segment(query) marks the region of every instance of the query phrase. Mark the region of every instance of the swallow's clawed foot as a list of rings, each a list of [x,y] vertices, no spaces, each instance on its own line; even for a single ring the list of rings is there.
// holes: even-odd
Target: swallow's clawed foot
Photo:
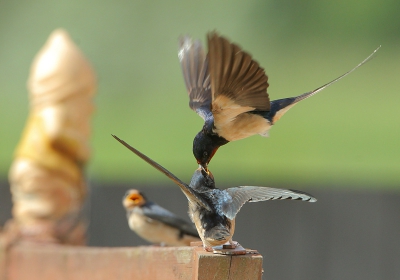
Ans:
[[[245,255],[246,253],[246,251],[238,242],[234,241],[229,241],[229,243],[227,243],[221,246],[217,246],[213,247],[213,252],[214,254],[233,255]]]
[[[213,247],[204,246],[204,250],[208,252],[214,252],[214,251]]]
[[[228,243],[223,245],[222,248],[225,249],[234,249],[239,246],[241,246],[238,242],[234,241],[229,241]]]

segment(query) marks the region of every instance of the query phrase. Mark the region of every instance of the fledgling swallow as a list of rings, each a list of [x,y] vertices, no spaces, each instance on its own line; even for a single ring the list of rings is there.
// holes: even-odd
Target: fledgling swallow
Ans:
[[[209,251],[213,251],[213,247],[229,243],[232,247],[236,247],[232,240],[235,228],[235,217],[243,205],[247,202],[255,202],[269,200],[280,200],[285,199],[315,202],[316,198],[304,192],[292,190],[253,186],[242,186],[221,190],[215,187],[215,180],[210,170],[206,171],[200,166],[193,175],[189,186],[166,169],[113,134],[113,137],[130,150],[158,170],[163,173],[178,185],[188,200],[189,204],[189,216],[195,224],[200,237],[202,239],[205,250]]]
[[[186,221],[180,218],[173,213],[165,209],[153,202],[147,200],[147,199],[143,193],[135,189],[128,190],[123,198],[122,203],[125,209],[126,209],[129,228],[142,238],[151,243],[156,244],[170,246],[189,246],[191,242],[201,241],[196,229],[193,224]]]
[[[299,96],[270,101],[267,91],[268,85],[268,77],[262,67],[254,60],[250,54],[244,51],[239,46],[214,32],[210,32],[207,37],[208,41],[208,52],[206,56],[200,40],[193,41],[188,37],[181,37],[178,55],[189,97],[189,107],[205,120],[202,130],[195,137],[193,143],[193,153],[198,163],[207,170],[207,166],[219,147],[233,141],[239,140],[257,134],[267,137],[270,129],[289,109],[299,102],[319,92],[349,74],[369,60],[380,47],[375,50],[372,54],[351,70],[326,84]]]

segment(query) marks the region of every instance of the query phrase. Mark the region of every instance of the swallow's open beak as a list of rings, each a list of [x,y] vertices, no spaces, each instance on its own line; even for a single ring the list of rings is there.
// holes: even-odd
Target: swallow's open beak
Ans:
[[[208,176],[209,174],[209,172],[207,164],[204,165],[200,164],[199,163],[199,168],[204,171]]]

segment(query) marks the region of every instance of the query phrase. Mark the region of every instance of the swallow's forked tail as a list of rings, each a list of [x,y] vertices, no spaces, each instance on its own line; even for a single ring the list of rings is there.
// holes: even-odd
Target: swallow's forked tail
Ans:
[[[328,87],[343,78],[348,75],[367,62],[372,59],[375,53],[379,50],[381,46],[380,46],[372,52],[369,56],[352,69],[331,81],[309,92],[300,95],[296,97],[287,98],[271,101],[271,109],[268,118],[273,125],[277,121],[292,107],[299,102],[312,96]]]

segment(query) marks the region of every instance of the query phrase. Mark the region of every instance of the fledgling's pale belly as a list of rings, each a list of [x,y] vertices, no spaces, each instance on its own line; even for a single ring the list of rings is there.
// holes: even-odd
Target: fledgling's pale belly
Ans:
[[[129,227],[139,235],[139,236],[148,241],[155,244],[164,244],[170,246],[189,246],[191,242],[199,241],[199,239],[195,237],[184,234],[180,239],[180,231],[177,229],[150,218],[146,217],[139,213],[134,213],[130,214],[129,221]]]

